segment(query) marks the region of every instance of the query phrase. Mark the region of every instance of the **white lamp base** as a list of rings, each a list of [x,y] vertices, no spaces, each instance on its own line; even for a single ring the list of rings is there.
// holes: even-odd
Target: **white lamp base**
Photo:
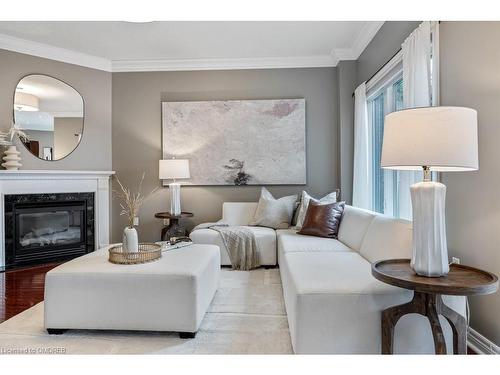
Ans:
[[[411,266],[418,275],[430,277],[437,277],[446,275],[449,271],[448,257],[446,236],[445,213],[445,208],[446,186],[440,183],[431,181],[425,181],[413,184],[410,188],[412,204],[413,220],[413,252],[411,262]]]
[[[175,215],[177,215],[176,216],[181,214],[181,208],[180,193],[181,185],[178,183],[169,183],[170,197],[170,214]]]

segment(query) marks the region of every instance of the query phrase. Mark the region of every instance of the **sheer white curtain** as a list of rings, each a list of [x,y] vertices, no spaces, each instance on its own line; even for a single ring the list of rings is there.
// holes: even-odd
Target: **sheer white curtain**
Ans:
[[[428,20],[419,25],[417,29],[412,32],[402,45],[403,75],[403,102],[405,108],[426,107],[432,105],[432,95],[433,89],[432,85],[431,62],[432,45],[431,40],[431,24]],[[398,171],[398,188],[399,192],[398,197],[399,217],[404,218],[411,219],[412,214],[410,194],[410,186],[414,183],[422,180],[423,173],[419,171]]]
[[[404,42],[402,46],[403,74],[403,100],[405,108],[422,107],[431,106],[431,26],[429,21],[425,21],[415,30],[410,35]]]
[[[368,119],[368,114],[366,94],[366,83],[364,82],[357,87],[355,91],[354,136],[354,153],[353,188],[353,206],[368,209],[372,209],[373,205],[373,192],[372,169],[372,153],[370,129]]]

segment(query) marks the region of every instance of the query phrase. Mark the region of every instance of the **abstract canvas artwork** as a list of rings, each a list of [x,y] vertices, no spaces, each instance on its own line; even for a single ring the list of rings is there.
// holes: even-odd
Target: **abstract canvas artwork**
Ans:
[[[306,183],[305,99],[282,99],[278,100],[243,100],[180,102],[162,102],[162,143],[164,160],[172,157],[189,159],[191,177],[187,183],[194,185],[301,185]]]

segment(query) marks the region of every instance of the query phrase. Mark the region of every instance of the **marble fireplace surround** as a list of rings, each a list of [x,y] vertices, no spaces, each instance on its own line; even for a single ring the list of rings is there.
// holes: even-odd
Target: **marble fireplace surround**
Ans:
[[[61,193],[93,192],[95,197],[95,243],[96,249],[109,244],[110,222],[110,177],[116,172],[112,171],[78,171],[56,170],[26,170],[12,171],[0,170],[0,270],[5,267],[5,238],[4,215],[4,196],[11,194],[28,194]]]

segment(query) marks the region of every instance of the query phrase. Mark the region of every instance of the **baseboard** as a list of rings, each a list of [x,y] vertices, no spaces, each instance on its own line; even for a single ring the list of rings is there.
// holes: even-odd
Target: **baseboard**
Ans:
[[[500,354],[500,347],[479,333],[473,329],[469,327],[468,332],[468,346],[474,351],[479,354]]]

